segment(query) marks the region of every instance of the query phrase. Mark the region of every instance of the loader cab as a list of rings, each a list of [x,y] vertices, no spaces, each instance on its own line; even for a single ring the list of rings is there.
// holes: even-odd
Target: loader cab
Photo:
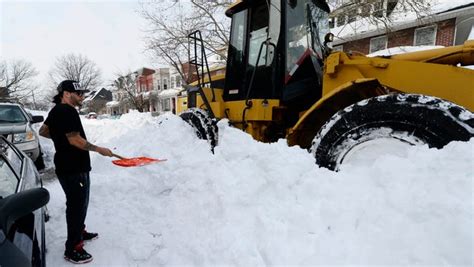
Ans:
[[[252,99],[280,99],[284,105],[297,106],[302,109],[307,108],[316,98],[321,97],[322,75],[322,68],[325,48],[323,44],[324,36],[329,32],[328,19],[329,8],[324,0],[263,0],[259,1],[240,1],[232,5],[225,14],[232,18],[230,42],[228,52],[228,59],[226,71],[226,83],[223,97],[225,101],[232,101]]]

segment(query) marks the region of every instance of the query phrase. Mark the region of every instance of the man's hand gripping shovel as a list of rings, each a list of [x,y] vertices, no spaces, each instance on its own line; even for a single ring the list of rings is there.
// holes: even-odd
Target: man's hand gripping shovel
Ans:
[[[112,156],[118,158],[118,160],[113,160],[112,163],[119,166],[126,167],[135,167],[142,166],[159,162],[166,161],[166,159],[158,159],[146,157],[140,157],[126,158],[116,154],[112,153]]]

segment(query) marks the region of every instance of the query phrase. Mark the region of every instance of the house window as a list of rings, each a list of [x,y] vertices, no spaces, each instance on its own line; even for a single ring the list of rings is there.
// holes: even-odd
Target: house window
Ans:
[[[168,81],[165,77],[163,80],[163,88],[164,90],[168,89]]]
[[[415,46],[426,45],[435,45],[436,41],[436,33],[437,29],[436,25],[432,25],[434,26],[431,26],[420,28],[415,29],[415,33],[414,44]]]
[[[170,100],[168,97],[167,99],[163,99],[163,103],[162,101],[163,106],[163,110],[165,111],[169,111],[171,110],[170,105]]]
[[[329,18],[329,26],[331,29],[334,28],[335,24],[335,19],[336,18],[333,17]]]
[[[175,88],[175,78],[173,75],[171,78],[171,82],[169,83],[171,83],[170,88]]]
[[[181,79],[178,75],[176,78],[176,87],[179,88],[181,87]]]
[[[382,36],[378,37],[372,38],[370,40],[370,46],[369,53],[373,53],[377,51],[386,49],[387,47],[387,36]]]

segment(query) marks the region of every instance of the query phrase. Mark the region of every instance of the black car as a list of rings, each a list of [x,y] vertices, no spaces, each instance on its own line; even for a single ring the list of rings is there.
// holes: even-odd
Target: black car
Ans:
[[[0,136],[0,266],[45,266],[46,261],[45,256],[45,222],[47,219],[47,211],[45,206],[49,199],[49,194],[47,190],[42,187],[42,183],[38,172],[35,167],[31,159],[2,136]]]

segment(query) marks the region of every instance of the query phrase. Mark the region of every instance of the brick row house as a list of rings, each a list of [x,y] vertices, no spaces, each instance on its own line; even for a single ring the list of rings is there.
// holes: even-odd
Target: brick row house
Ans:
[[[358,52],[367,54],[393,47],[406,46],[450,46],[462,44],[474,35],[473,23],[474,19],[474,2],[466,0],[435,0],[430,3],[430,11],[428,15],[421,18],[414,13],[410,13],[403,10],[402,1],[394,0],[383,0],[370,4],[360,5],[354,4],[349,1],[342,1],[342,5],[331,13],[330,24],[331,31],[336,37],[333,43],[334,49],[349,52]],[[386,17],[390,22],[389,27],[378,26],[369,22],[369,15],[376,19]]]
[[[128,113],[130,109],[137,109],[137,105],[141,107],[141,111],[146,112],[152,112],[152,114],[157,115],[167,112],[175,112],[176,102],[176,97],[182,89],[182,80],[180,75],[169,68],[161,68],[155,69],[145,68],[141,68],[136,71],[118,79],[128,79],[133,82],[128,90],[125,90],[116,85],[113,89],[113,100],[107,103],[107,113],[114,115],[119,115],[124,113]],[[133,96],[135,104],[130,100]]]
[[[159,115],[168,112],[176,114],[179,110],[183,110],[183,103],[182,98],[186,96],[185,85],[195,82],[197,78],[195,66],[186,63],[182,65],[182,70],[187,79],[185,82],[179,73],[173,68],[164,67],[155,69],[147,68],[141,68],[135,71],[117,79],[112,87],[112,101],[107,102],[107,113],[113,115],[118,115],[127,113],[132,109],[137,109],[136,106],[140,104],[142,112],[150,112],[154,115]],[[226,49],[219,50],[220,54],[211,55],[208,59],[210,71],[210,75],[223,75],[225,72],[225,59],[221,54],[225,54]],[[136,103],[135,104],[130,100],[132,96]],[[124,87],[130,88],[124,91]]]

